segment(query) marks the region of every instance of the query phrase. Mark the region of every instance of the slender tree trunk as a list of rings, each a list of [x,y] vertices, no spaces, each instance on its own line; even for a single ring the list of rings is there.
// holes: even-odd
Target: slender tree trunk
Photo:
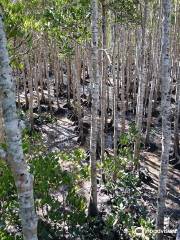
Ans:
[[[71,63],[70,58],[67,58],[66,64],[67,68],[67,103],[70,104],[71,89]],[[74,93],[73,91],[73,98],[75,94]],[[73,89],[74,91],[74,88]]]
[[[106,103],[106,93],[105,95],[106,89],[107,69],[106,58],[106,56],[105,51],[103,51],[103,57],[102,70],[101,87],[101,163],[103,163],[104,159],[105,141],[105,132],[104,134],[105,126],[105,121]],[[107,20],[106,17],[106,1],[104,0],[101,1],[102,7],[102,48],[105,49],[106,49],[107,42],[106,37],[107,34],[106,29]]]
[[[164,227],[165,202],[166,196],[167,179],[168,171],[169,155],[171,135],[171,126],[170,115],[171,111],[170,94],[170,57],[169,55],[170,39],[169,35],[170,31],[170,22],[171,4],[171,0],[162,0],[163,13],[162,34],[162,48],[161,71],[161,79],[162,87],[161,89],[162,93],[161,98],[162,120],[162,147],[161,160],[159,180],[158,196],[157,207],[157,217],[156,228],[163,231]],[[158,232],[156,239],[161,240],[163,239],[163,232],[159,233]]]
[[[151,77],[150,86],[150,90],[149,94],[147,94],[148,103],[147,110],[147,119],[146,132],[145,141],[148,146],[149,142],[149,137],[151,124],[152,116],[153,98],[154,95],[155,83],[157,76],[157,72],[156,74],[157,68],[157,52],[156,54],[157,49],[154,45],[155,39],[153,39],[152,42],[152,59],[151,59],[149,64],[151,69],[149,69],[150,73],[150,79]]]
[[[158,73],[158,78],[156,80],[155,86],[156,85],[154,96],[154,108],[155,110],[157,106],[159,102],[160,101],[157,101],[160,95],[160,81],[161,77],[160,74],[160,70]],[[158,69],[160,69],[161,61],[162,48],[162,44],[158,44],[159,50],[158,48],[159,53],[159,57],[160,56],[158,60]],[[161,22],[163,17],[162,16],[162,1],[160,0],[159,3],[159,25]],[[159,29],[161,29],[158,33],[158,37],[157,41],[161,42],[162,36],[162,30],[160,25]]]
[[[179,39],[180,35],[179,27],[180,21],[180,5],[177,1],[175,8],[175,12],[178,14],[176,14],[174,32],[174,48],[173,46],[175,62],[174,64],[175,66],[176,88],[176,98],[175,111],[174,130],[174,149],[175,157],[178,161],[179,164],[180,162],[180,155],[179,136],[179,125],[180,107],[180,65],[179,67],[180,62],[180,58],[179,54],[180,50],[180,46],[178,43],[177,45],[176,39]]]
[[[30,121],[31,129],[33,129],[33,126],[34,122],[33,124],[34,119],[33,112],[33,81],[32,70],[32,66],[29,59],[28,58],[26,62],[27,70],[28,81],[29,97],[29,113]]]
[[[137,65],[138,71],[139,82],[137,99],[136,116],[136,126],[138,131],[138,135],[135,142],[134,151],[134,160],[137,160],[139,156],[140,147],[141,133],[142,124],[143,116],[143,106],[145,91],[145,79],[146,75],[145,60],[145,55],[146,37],[146,30],[147,12],[147,4],[148,4],[147,0],[145,0],[144,13],[144,15],[142,21],[142,36],[140,52],[140,61],[138,61],[138,67]]]
[[[160,25],[161,17],[161,9],[159,5],[159,10],[152,15],[152,27],[154,22],[156,23],[154,31],[152,35],[152,49],[151,47],[152,55],[150,64],[152,69],[150,72],[150,76],[151,80],[150,85],[150,91],[148,97],[147,95],[148,100],[147,115],[147,119],[146,132],[145,141],[148,146],[149,142],[149,138],[151,126],[152,116],[152,111],[154,106],[153,103],[155,93],[155,89],[157,80],[159,77],[159,64],[160,58],[159,43],[160,45],[159,36],[159,32],[161,32],[161,23]],[[156,18],[156,14],[158,15]],[[156,21],[154,20],[157,19]]]
[[[132,69],[131,60],[132,62],[131,58],[132,58],[130,54],[131,52],[130,53],[131,47],[131,33],[129,29],[128,33],[127,44],[127,52],[126,67],[126,79],[127,77],[126,86],[126,104],[125,102],[126,108],[125,106],[126,112],[127,112],[129,108],[129,92],[130,88],[131,74],[131,67]]]
[[[20,73],[17,71],[17,75],[18,75],[16,78],[16,83],[17,95],[18,101],[17,104],[18,102],[17,107],[20,108],[21,108],[20,97],[20,78],[18,74]]]
[[[92,84],[92,102],[91,119],[91,123],[90,144],[90,153],[91,175],[91,189],[89,206],[88,213],[89,211],[89,216],[96,216],[98,212],[97,205],[97,181],[96,150],[98,132],[97,123],[98,119],[99,97],[99,82],[100,82],[99,78],[98,53],[98,4],[97,0],[93,0],[91,1],[92,5],[92,77],[93,75]]]
[[[42,54],[41,48],[38,54],[38,78],[39,82],[38,80],[38,85],[40,85],[41,95],[41,99],[40,99],[43,103],[45,100],[45,96],[43,86],[43,67],[42,63],[43,65]]]
[[[26,81],[27,77],[27,73],[24,68],[23,73],[23,83],[24,87],[25,99],[25,108],[28,109],[29,107],[29,102],[27,94],[27,86],[28,88],[27,83],[27,79]]]
[[[28,171],[28,167],[24,158],[23,154],[21,138],[16,111],[15,92],[15,86],[12,80],[12,76],[11,71],[9,64],[9,60],[8,53],[6,47],[7,43],[5,35],[3,28],[2,17],[0,17],[0,73],[0,90],[2,94],[2,107],[4,119],[4,126],[6,138],[7,148],[7,152],[8,156],[7,161],[13,175],[17,189],[19,201],[20,215],[22,224],[22,228],[24,240],[37,240],[37,218],[35,212],[33,192],[33,177]]]
[[[117,165],[117,152],[118,148],[117,144],[118,136],[118,113],[117,109],[118,99],[118,91],[117,82],[119,81],[120,73],[119,69],[120,67],[120,41],[117,41],[118,43],[118,56],[117,54],[118,60],[117,68],[117,73],[116,75],[115,68],[115,52],[116,44],[117,35],[116,31],[118,31],[116,23],[114,26],[115,30],[114,32],[115,32],[113,48],[112,64],[113,78],[113,85],[114,83],[113,90],[113,109],[114,127],[114,142],[113,140],[114,146],[114,157],[115,171],[113,175],[113,179],[115,180],[117,175],[118,166]],[[118,35],[119,37],[119,34]]]
[[[121,32],[121,42],[120,40],[121,44],[121,86],[120,90],[121,96],[121,132],[124,132],[125,130],[125,60],[126,48],[125,50],[126,46],[126,32],[124,27],[122,25],[121,29],[120,34]]]
[[[38,83],[39,79],[38,72],[37,57],[36,53],[34,53],[35,63],[33,74],[34,76],[34,84],[37,96],[38,110],[39,115],[41,113],[40,100],[40,96],[38,88]]]
[[[80,129],[79,135],[80,143],[82,144],[84,143],[83,138],[83,130],[82,117],[81,100],[80,94],[81,92],[81,86],[80,82],[81,78],[81,63],[79,55],[79,47],[77,46],[76,48],[75,63],[73,66],[74,74],[74,82],[76,82],[76,110],[78,115],[78,119],[79,131]]]
[[[44,47],[44,65],[45,69],[44,69],[46,77],[47,86],[48,96],[48,105],[51,115],[52,113],[52,104],[51,93],[50,89],[51,91],[51,86],[49,74],[48,63],[49,58],[48,53],[48,49],[45,49]]]
[[[59,93],[60,83],[59,78],[63,79],[61,77],[62,72],[58,72],[60,71],[59,64],[59,59],[57,55],[57,50],[56,45],[54,49],[55,53],[54,51],[53,68],[54,72],[55,86],[54,85],[55,92],[54,96],[56,99],[58,109],[59,107],[60,109],[59,98]],[[61,82],[62,86],[64,85]],[[62,87],[61,89],[63,89]]]
[[[180,156],[179,139],[179,124],[180,108],[180,72],[179,67],[178,65],[177,67],[176,72],[177,70],[176,77],[176,99],[175,112],[174,129],[174,148],[175,156],[178,160],[179,163],[180,161]],[[177,66],[178,64],[177,62]]]

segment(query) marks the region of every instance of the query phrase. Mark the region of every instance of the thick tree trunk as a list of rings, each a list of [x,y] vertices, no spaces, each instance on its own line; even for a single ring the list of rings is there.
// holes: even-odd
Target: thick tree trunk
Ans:
[[[96,154],[96,150],[98,131],[97,124],[98,118],[99,98],[99,82],[100,82],[99,78],[98,53],[98,4],[97,0],[93,0],[91,1],[92,5],[92,78],[92,100],[91,119],[91,123],[90,144],[90,153],[91,175],[91,189],[89,206],[88,213],[89,211],[89,216],[96,216],[98,212],[97,205],[97,177]]]
[[[166,196],[167,177],[168,173],[169,153],[170,148],[171,132],[171,126],[170,115],[171,111],[170,94],[170,59],[169,55],[170,39],[169,35],[170,31],[170,22],[171,4],[171,0],[162,0],[163,13],[162,34],[162,48],[161,71],[161,77],[162,89],[161,87],[162,94],[161,98],[162,118],[162,147],[161,160],[159,180],[158,198],[157,205],[157,217],[156,228],[163,231],[164,227],[165,202]],[[163,240],[163,234],[162,232],[157,234],[157,240]]]
[[[4,143],[5,138],[4,133],[4,129],[3,118],[2,103],[2,98],[0,95],[0,144],[3,143]]]
[[[28,171],[28,167],[24,158],[22,149],[21,136],[20,131],[18,125],[18,121],[16,112],[15,93],[15,88],[14,84],[12,80],[11,71],[9,64],[9,60],[8,53],[6,47],[7,42],[3,28],[2,17],[0,17],[0,73],[0,90],[2,94],[2,105],[4,121],[4,127],[6,136],[7,150],[8,157],[7,161],[10,168],[14,177],[15,182],[17,189],[19,201],[20,215],[22,224],[22,228],[24,240],[37,240],[37,218],[35,212],[33,192],[33,177]]]

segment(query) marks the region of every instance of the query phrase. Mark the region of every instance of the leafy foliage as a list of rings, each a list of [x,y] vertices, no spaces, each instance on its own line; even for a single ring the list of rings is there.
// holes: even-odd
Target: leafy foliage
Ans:
[[[128,24],[128,23],[135,24],[139,24],[140,22],[140,14],[139,1],[137,0],[125,0],[121,1],[117,0],[112,0],[114,1],[110,1],[109,6],[110,8],[115,14],[118,22]]]
[[[60,159],[65,154],[51,153],[44,155],[40,151],[38,155],[39,148],[34,149],[33,156],[35,157],[30,157],[28,153],[32,153],[31,142],[39,140],[39,135],[35,133],[28,135],[29,131],[25,130],[23,134],[23,149],[29,163],[31,171],[35,177],[34,188],[34,193],[37,212],[41,219],[39,230],[39,236],[43,239],[49,239],[50,235],[57,236],[58,234],[63,235],[68,231],[73,233],[75,226],[85,221],[85,206],[86,208],[85,200],[82,196],[78,195],[78,185],[74,184],[80,176],[71,170],[68,171],[61,168],[60,163]],[[0,171],[1,169],[0,179],[2,183],[0,187],[0,195],[1,199],[0,212],[0,222],[3,229],[7,229],[11,226],[13,226],[15,232],[21,231],[18,213],[18,207],[17,196],[13,178],[9,169],[4,162],[0,161]],[[71,154],[70,159],[74,156],[73,160],[77,161],[80,155],[79,151],[76,151],[76,155]],[[49,227],[47,238],[43,237],[46,232],[47,224]],[[2,234],[6,234],[3,231]]]
[[[136,172],[127,170],[128,161],[132,162],[131,147],[135,139],[136,131],[133,125],[127,134],[122,135],[119,141],[120,146],[118,158],[119,160],[119,167],[116,181],[112,179],[114,168],[114,160],[109,158],[105,159],[104,166],[107,181],[104,187],[106,189],[109,200],[106,207],[110,211],[102,213],[102,217],[90,218],[86,218],[86,200],[84,196],[80,194],[83,181],[89,181],[89,167],[87,162],[82,160],[87,158],[83,149],[76,149],[70,152],[56,152],[45,154],[45,148],[39,148],[41,140],[40,134],[35,132],[30,132],[27,128],[23,133],[23,150],[30,166],[30,170],[33,174],[35,178],[34,187],[34,193],[36,210],[40,218],[38,228],[39,239],[47,240],[56,239],[60,236],[67,239],[130,239],[137,239],[135,228],[141,226],[145,229],[152,229],[153,225],[151,221],[147,219],[148,214],[141,201],[141,196],[140,181]],[[2,239],[14,239],[14,234],[21,231],[20,223],[18,215],[18,205],[16,191],[12,175],[7,166],[4,162],[0,161],[0,168],[1,172],[0,177],[1,184],[0,189],[1,204],[0,209],[0,222]],[[14,232],[9,233],[9,226],[13,226]]]
[[[146,208],[143,204],[141,200],[141,185],[139,177],[138,172],[134,170],[133,151],[133,147],[136,137],[138,133],[134,125],[131,125],[128,132],[121,135],[119,141],[119,148],[115,167],[115,161],[112,156],[112,158],[107,158],[105,159],[103,167],[106,178],[105,188],[107,189],[108,195],[110,198],[109,202],[110,206],[110,213],[106,217],[106,226],[110,231],[112,229],[118,240],[119,239],[137,239],[135,228],[137,227],[146,226],[147,228],[152,229],[153,225],[151,221],[148,217],[148,212]],[[115,181],[113,178],[113,173],[116,169],[117,172]],[[151,234],[148,235],[151,237]]]

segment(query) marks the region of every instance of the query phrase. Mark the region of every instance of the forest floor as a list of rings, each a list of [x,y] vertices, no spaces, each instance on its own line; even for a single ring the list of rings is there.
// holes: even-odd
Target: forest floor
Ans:
[[[53,123],[45,124],[41,126],[41,130],[43,134],[43,138],[45,143],[48,147],[48,151],[60,151],[58,150],[68,151],[79,147],[79,144],[77,143],[78,135],[74,131],[74,123],[65,116],[61,117],[57,117],[57,121]],[[158,145],[158,149],[154,152],[148,151],[148,149],[141,149],[141,167],[147,169],[148,175],[152,178],[152,182],[143,184],[144,193],[142,193],[143,197],[144,204],[147,205],[155,219],[156,212],[157,198],[158,182],[160,163],[161,145],[160,147],[161,137],[161,133],[159,130],[155,138],[152,139],[154,144]],[[180,202],[180,170],[176,169],[171,165],[169,165],[169,175],[168,175],[166,207],[166,227],[173,229],[177,224],[180,217],[180,208],[179,210]],[[98,188],[98,198],[99,206],[109,201],[109,197],[107,195],[101,192],[101,185]],[[90,189],[90,182],[87,181],[82,184],[81,194],[85,196],[88,201]],[[111,145],[112,139],[110,133],[106,138],[106,142],[108,146]],[[88,148],[88,144],[86,142],[85,150],[89,149]],[[174,239],[170,237],[166,239]]]
[[[69,110],[63,107],[66,101],[63,97],[60,101],[60,106],[64,111],[56,115],[55,121],[47,123],[43,123],[37,127],[42,133],[44,143],[47,148],[49,152],[60,151],[69,151],[76,148],[80,147],[78,140],[78,135],[75,130],[76,126],[72,120],[68,118]],[[144,206],[148,204],[152,215],[155,219],[156,211],[157,199],[156,199],[158,187],[158,179],[160,163],[161,147],[161,130],[160,126],[156,127],[153,129],[153,133],[151,136],[151,142],[157,146],[157,149],[151,151],[151,149],[141,149],[141,167],[146,168],[149,175],[153,180],[149,183],[144,183],[143,188],[142,197],[144,202]],[[168,184],[166,206],[166,214],[167,228],[177,228],[177,224],[180,217],[180,171],[171,165],[170,164],[169,169]],[[98,183],[98,199],[99,205],[101,205],[109,200],[108,196],[101,191],[101,187]],[[81,193],[88,199],[90,190],[90,182],[87,181],[82,184],[82,189]],[[113,141],[113,134],[109,132],[106,136],[105,142],[106,148],[111,149]],[[83,147],[86,150],[88,150],[89,146],[89,134]],[[90,122],[90,117],[88,111],[84,116],[85,121]],[[129,118],[125,120],[129,123]],[[55,101],[52,93],[52,99]],[[175,239],[170,237],[166,239]],[[20,97],[24,99],[24,95]],[[58,108],[55,105],[54,108]]]

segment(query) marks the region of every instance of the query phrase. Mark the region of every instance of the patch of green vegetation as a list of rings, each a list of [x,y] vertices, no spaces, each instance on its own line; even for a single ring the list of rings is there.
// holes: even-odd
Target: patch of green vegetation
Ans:
[[[89,169],[89,165],[86,161],[82,161],[86,158],[86,154],[83,149],[78,149],[68,152],[63,152],[45,153],[45,148],[42,150],[37,143],[42,143],[40,134],[27,129],[23,131],[23,141],[22,145],[27,161],[34,176],[34,193],[36,209],[39,216],[38,233],[39,239],[47,240],[60,238],[73,239],[134,239],[138,239],[136,232],[136,227],[143,227],[146,231],[148,237],[152,239],[148,229],[153,229],[153,223],[149,220],[147,210],[141,201],[141,196],[140,181],[137,172],[128,168],[134,164],[132,157],[131,147],[135,138],[133,134],[129,133],[122,135],[119,141],[120,146],[118,154],[118,169],[116,179],[113,179],[114,165],[114,158],[106,158],[103,165],[106,182],[104,186],[109,198],[106,208],[108,208],[108,212],[101,212],[97,218],[90,218],[86,216],[87,203],[85,198],[80,192],[83,182],[89,180],[90,173]],[[10,170],[4,162],[0,161],[0,193],[1,202],[0,209],[0,221],[1,229],[5,229],[9,226],[13,226],[15,232],[21,231],[21,226],[18,214],[18,203],[15,185]],[[15,238],[2,230],[1,234],[5,234],[0,238],[10,240]],[[7,235],[7,238],[3,237]]]

